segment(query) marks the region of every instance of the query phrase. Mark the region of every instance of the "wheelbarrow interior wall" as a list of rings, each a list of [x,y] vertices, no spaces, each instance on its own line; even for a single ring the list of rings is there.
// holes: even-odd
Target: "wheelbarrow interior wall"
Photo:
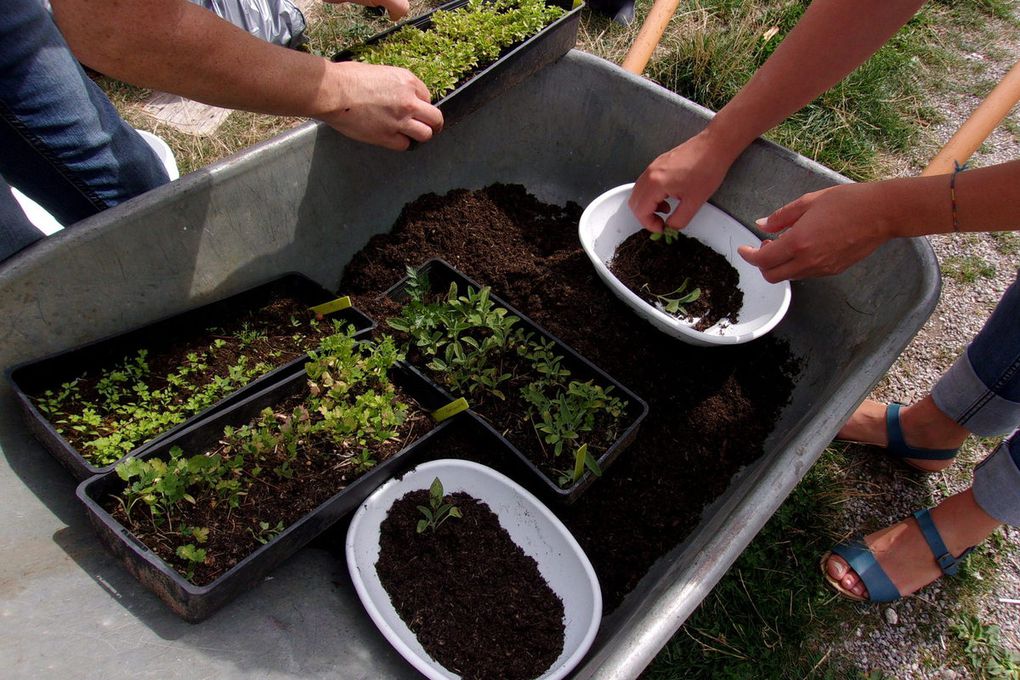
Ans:
[[[296,270],[334,289],[346,264],[372,235],[389,231],[403,206],[425,193],[517,182],[546,202],[585,204],[608,188],[633,180],[655,156],[701,129],[711,113],[593,56],[573,52],[429,143],[403,154],[352,143],[328,128],[309,124],[48,238],[0,268],[0,363],[4,368],[128,329],[244,289],[285,272]],[[344,568],[322,550],[307,549],[275,571],[273,577],[197,627],[179,621],[101,549],[74,498],[71,480],[31,437],[20,422],[6,382],[0,394],[0,491],[6,520],[0,529],[4,615],[8,623],[0,659],[17,677],[77,675],[86,662],[98,677],[126,677],[129,668],[146,668],[164,677],[417,677],[375,630],[354,593]],[[795,284],[793,306],[776,333],[788,340],[805,368],[760,461],[738,474],[685,543],[657,563],[623,605],[605,619],[592,651],[574,676],[634,678],[704,597],[816,459],[843,420],[869,391],[930,314],[939,289],[934,257],[924,240],[894,241],[842,276]],[[759,141],[742,156],[713,201],[746,225],[808,191],[846,180],[777,146]]]

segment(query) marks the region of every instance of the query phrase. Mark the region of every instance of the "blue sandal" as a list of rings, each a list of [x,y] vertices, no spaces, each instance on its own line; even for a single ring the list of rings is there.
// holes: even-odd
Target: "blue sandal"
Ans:
[[[848,543],[839,544],[821,558],[821,568],[827,582],[841,595],[851,600],[873,602],[890,602],[903,597],[882,568],[868,546],[864,543],[863,538],[858,538]],[[974,549],[970,547],[957,557],[953,557],[946,546],[927,509],[922,509],[913,514],[929,547],[936,559],[944,575],[954,576],[958,571],[960,562]],[[829,557],[834,554],[842,557],[857,575],[868,591],[868,597],[864,598],[847,590],[835,579],[830,576],[826,568]]]
[[[887,445],[883,448],[891,458],[912,469],[927,473],[933,472],[911,462],[907,459],[932,460],[952,460],[958,453],[959,449],[935,449],[917,448],[909,446],[905,440],[900,419],[900,408],[904,405],[895,401],[886,406],[886,417]],[[850,440],[842,440],[865,446],[874,446],[882,448],[878,445]]]
[[[893,401],[887,406],[886,415],[886,424],[888,443],[886,449],[889,455],[912,468],[926,472],[932,472],[911,463],[907,459],[938,460],[949,460],[955,458],[959,449],[931,449],[910,447],[905,441],[899,415],[902,404]]]

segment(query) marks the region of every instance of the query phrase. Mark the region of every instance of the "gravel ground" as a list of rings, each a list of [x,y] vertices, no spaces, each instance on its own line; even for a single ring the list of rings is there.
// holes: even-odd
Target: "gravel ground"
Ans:
[[[864,668],[898,678],[937,679],[982,677],[947,658],[947,642],[957,637],[952,628],[957,613],[972,597],[981,623],[1001,627],[1003,646],[1020,654],[1020,602],[1020,573],[1020,529],[1001,529],[1002,542],[988,551],[998,564],[992,571],[975,576],[989,585],[981,595],[954,584],[939,582],[911,598],[889,605],[859,606],[861,618],[847,621],[834,639],[844,639],[844,654]],[[930,239],[943,270],[943,292],[935,312],[872,395],[875,400],[911,403],[923,397],[979,330],[1007,286],[1014,280],[1020,258],[1020,233],[997,238],[987,234],[941,235]],[[944,473],[923,477],[872,456],[863,456],[844,471],[850,496],[845,512],[843,529],[848,536],[885,526],[970,485],[974,463],[990,453],[998,439],[969,442],[957,464]],[[928,130],[910,158],[899,159],[894,175],[917,174],[982,100],[972,94],[981,83],[996,82],[1020,59],[1020,37],[1013,27],[990,27],[992,39],[972,38],[964,53],[965,67],[953,73],[955,84],[950,92],[932,95],[932,104],[945,120]],[[1020,116],[1015,108],[974,157],[972,165],[985,166],[1020,158],[1020,140],[1015,133]],[[968,283],[954,274],[963,258],[978,258],[989,265],[988,274]],[[1020,2],[1013,10],[1020,16]]]

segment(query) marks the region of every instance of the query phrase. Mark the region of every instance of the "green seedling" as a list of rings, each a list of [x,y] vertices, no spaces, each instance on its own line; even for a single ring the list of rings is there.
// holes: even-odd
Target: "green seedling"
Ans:
[[[558,482],[560,486],[564,487],[578,482],[582,477],[586,470],[590,470],[596,477],[601,476],[602,472],[597,460],[591,454],[588,450],[588,446],[586,442],[580,446],[575,452],[574,461],[574,466],[572,470],[556,470],[559,474]]]
[[[202,548],[198,548],[193,544],[189,543],[178,547],[175,552],[178,557],[185,561],[186,565],[185,577],[191,581],[194,577],[194,571],[197,566],[204,563],[208,552]]]
[[[65,423],[86,437],[84,454],[95,464],[102,465],[114,462],[147,441],[212,405],[222,398],[270,369],[268,365],[260,362],[250,366],[246,357],[239,357],[236,363],[228,367],[226,376],[215,376],[207,383],[201,385],[193,382],[192,375],[208,368],[203,355],[193,353],[175,372],[166,376],[164,389],[151,389],[141,376],[127,388],[117,389],[119,372],[113,372],[108,377],[108,388],[102,403],[93,408],[87,407],[79,414],[67,414]]]
[[[306,364],[307,394],[289,413],[266,408],[256,417],[240,427],[226,427],[215,449],[188,457],[180,447],[173,447],[165,458],[125,459],[115,469],[126,485],[117,498],[130,527],[142,527],[156,536],[160,545],[173,546],[177,556],[188,563],[180,571],[192,579],[195,564],[205,560],[204,549],[195,547],[208,537],[208,529],[188,527],[190,508],[221,508],[229,514],[256,485],[273,488],[282,480],[297,479],[315,457],[334,456],[336,466],[352,467],[360,473],[377,464],[373,452],[378,444],[397,437],[409,410],[389,378],[389,371],[402,357],[392,338],[385,336],[374,344],[358,342],[353,327],[322,339]],[[265,543],[284,530],[284,519],[274,524],[264,520],[246,530],[260,543]]]
[[[352,457],[351,461],[356,471],[361,472],[366,472],[376,466],[377,462],[371,450],[367,448],[361,450],[361,452]]]
[[[268,543],[285,529],[283,521],[279,521],[275,526],[271,526],[269,522],[265,521],[259,521],[257,530],[249,527],[248,531],[259,543],[264,545]]]
[[[520,385],[513,396],[529,405],[527,415],[550,459],[557,459],[566,451],[582,451],[579,475],[597,466],[584,441],[594,430],[597,418],[603,425],[601,429],[610,437],[614,437],[617,424],[626,411],[626,403],[609,394],[611,387],[604,388],[593,383],[570,380],[571,373],[553,341],[534,337],[518,326],[519,319],[494,303],[488,286],[477,290],[469,287],[464,295],[452,283],[444,298],[429,300],[429,281],[424,274],[408,267],[404,291],[408,299],[399,316],[388,320],[389,325],[409,336],[408,343],[428,359],[426,365],[436,379],[456,393],[468,393],[484,406],[486,398],[507,399],[506,384]],[[561,474],[561,485],[576,481],[570,470]]]
[[[379,42],[356,48],[354,58],[362,62],[407,68],[424,82],[435,101],[454,89],[470,73],[496,61],[505,49],[534,35],[563,14],[563,10],[542,0],[469,0],[467,5],[452,11],[438,10],[432,14],[432,24],[426,31],[411,25],[401,28]]]
[[[661,232],[652,232],[649,236],[650,241],[658,241],[662,240],[666,245],[670,245],[679,239],[680,234],[680,230],[665,226]]]
[[[520,320],[492,302],[488,286],[477,290],[469,287],[463,296],[455,283],[451,283],[445,301],[425,303],[427,281],[411,275],[406,290],[411,299],[399,316],[388,320],[390,326],[409,335],[416,348],[429,358],[426,366],[439,376],[440,380],[457,392],[472,394],[482,392],[502,400],[506,398],[500,386],[514,376],[503,370],[500,357],[526,341],[526,334],[515,326]]]
[[[553,446],[553,455],[557,457],[561,455],[565,447],[577,445],[581,435],[593,431],[598,413],[603,412],[614,422],[623,415],[626,405],[623,401],[607,394],[612,388],[603,388],[590,382],[571,381],[565,390],[557,391],[551,399],[540,387],[542,383],[533,383],[522,390],[523,397],[530,405],[529,415],[535,428],[545,443]]]
[[[641,288],[651,293],[657,300],[660,307],[666,312],[670,314],[681,316],[687,315],[686,306],[700,298],[701,294],[700,288],[696,288],[688,291],[689,280],[685,279],[683,283],[675,290],[661,295],[653,293],[652,294],[646,283]]]
[[[141,349],[96,375],[93,399],[86,399],[80,387],[81,377],[63,384],[58,392],[46,391],[35,403],[51,419],[59,433],[74,436],[84,458],[94,465],[103,466],[114,462],[151,439],[210,406],[272,368],[263,362],[250,363],[245,356],[226,366],[226,375],[215,375],[203,383],[197,379],[209,369],[210,358],[226,344],[224,340],[216,339],[203,351],[190,352],[179,365],[163,375],[153,374],[149,364],[147,349]]]
[[[265,330],[251,327],[248,323],[244,323],[241,329],[237,332],[236,336],[242,347],[246,347],[251,345],[258,341],[267,337]]]
[[[433,532],[437,531],[440,525],[451,517],[461,518],[462,514],[459,508],[451,503],[445,501],[443,485],[437,476],[431,484],[429,491],[429,507],[418,505],[418,509],[424,517],[417,523],[417,533],[422,533],[431,528]]]

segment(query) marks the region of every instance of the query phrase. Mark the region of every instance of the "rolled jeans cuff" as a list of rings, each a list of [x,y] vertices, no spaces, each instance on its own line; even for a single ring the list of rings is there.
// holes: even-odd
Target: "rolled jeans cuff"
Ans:
[[[1014,430],[1020,422],[1020,403],[1003,398],[988,388],[976,374],[967,353],[965,351],[936,384],[932,391],[932,397],[939,410],[972,433],[981,436],[993,436],[1006,434]]]
[[[976,503],[989,515],[1003,523],[1020,528],[1020,469],[1011,454],[1009,442],[1004,441],[984,460],[975,468],[972,489]]]

